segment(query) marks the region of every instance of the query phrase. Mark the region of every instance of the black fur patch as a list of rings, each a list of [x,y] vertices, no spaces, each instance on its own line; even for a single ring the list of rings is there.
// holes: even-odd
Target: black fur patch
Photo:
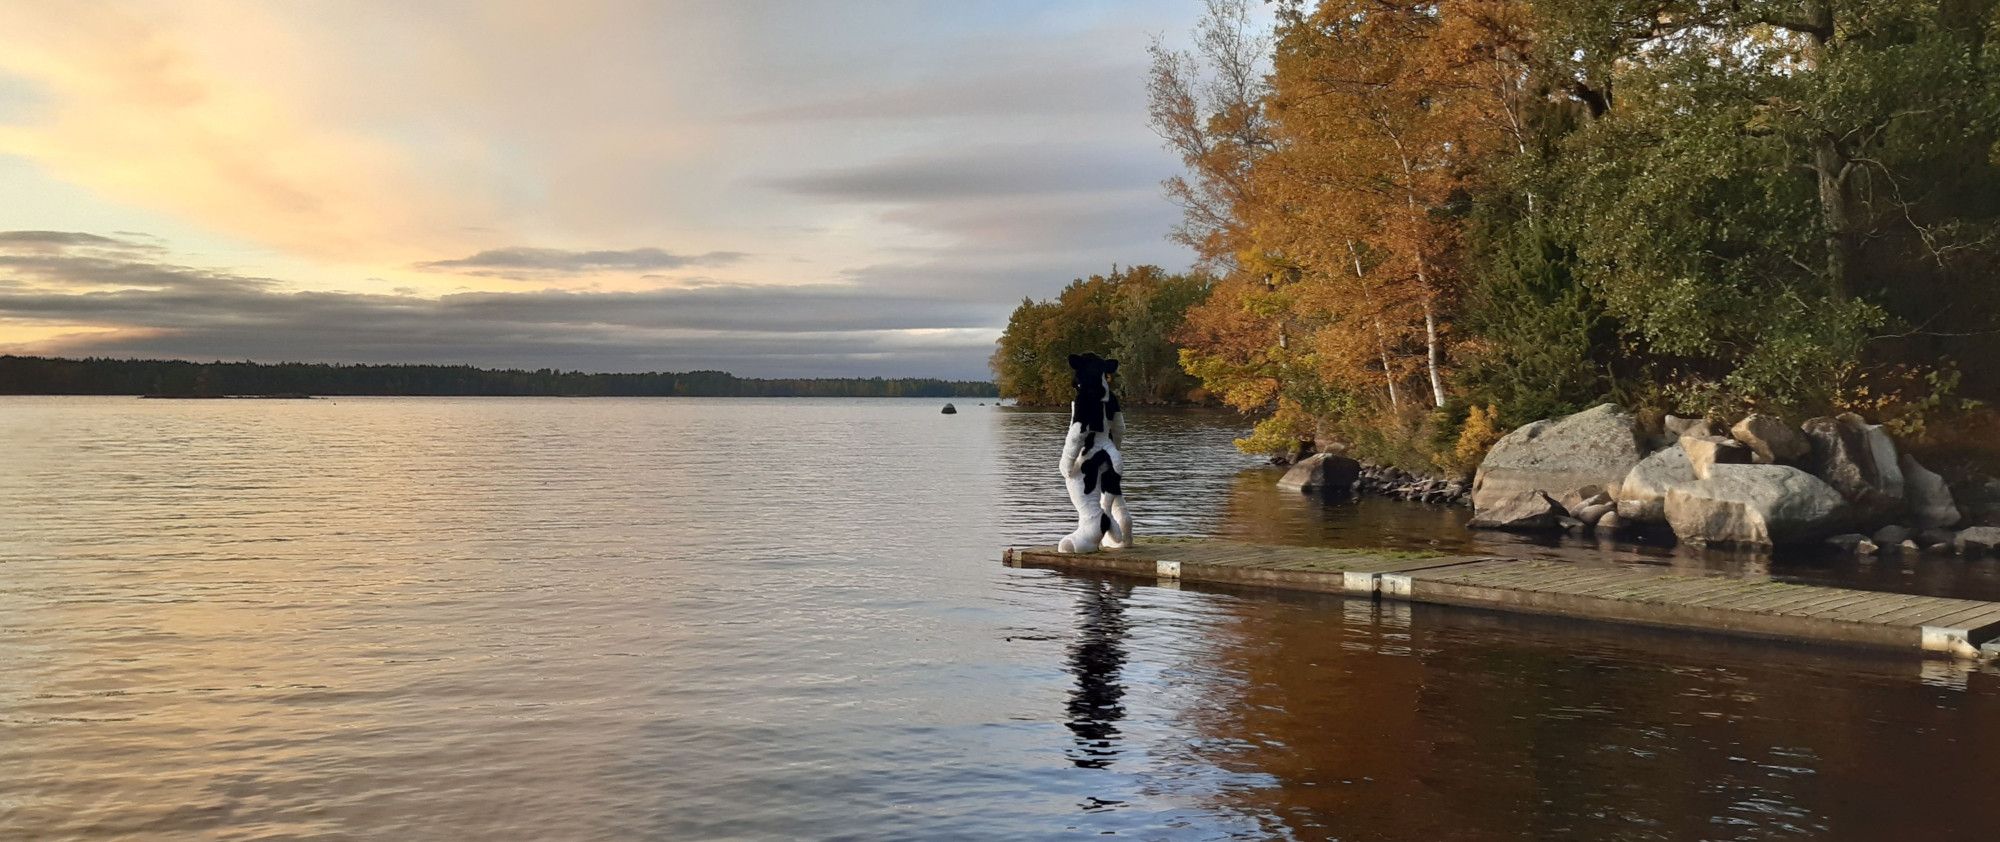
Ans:
[[[1109,515],[1100,513],[1100,530],[1106,534],[1110,534],[1113,530],[1113,522]]]
[[[1104,493],[1122,496],[1121,477],[1117,471],[1107,465],[1102,480],[1102,485]]]
[[[1082,425],[1082,429],[1088,432],[1105,432],[1109,413],[1116,413],[1116,397],[1107,394],[1105,378],[1117,370],[1117,360],[1100,358],[1094,352],[1080,355],[1070,355],[1069,361],[1073,369],[1075,391],[1072,422]]]
[[[1081,468],[1083,476],[1085,494],[1096,493],[1101,474],[1109,476],[1112,483],[1116,483],[1117,473],[1111,469],[1111,457],[1109,452],[1100,450],[1085,460]]]

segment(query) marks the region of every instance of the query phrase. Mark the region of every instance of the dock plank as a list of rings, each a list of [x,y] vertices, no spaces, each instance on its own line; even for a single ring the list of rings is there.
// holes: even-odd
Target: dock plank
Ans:
[[[1754,578],[1684,575],[1654,567],[1587,565],[1548,560],[1271,545],[1212,539],[1164,539],[1095,554],[1063,554],[1051,548],[1013,548],[1005,553],[1010,565],[1305,590],[1739,634],[1966,655],[1980,644],[2000,639],[2000,603],[1818,586]]]

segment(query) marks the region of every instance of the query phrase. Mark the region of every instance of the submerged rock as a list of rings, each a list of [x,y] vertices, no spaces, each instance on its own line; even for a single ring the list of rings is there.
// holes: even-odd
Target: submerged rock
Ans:
[[[1955,538],[1954,546],[1959,555],[1972,556],[1993,552],[2000,547],[2000,527],[1984,526],[1975,526],[1960,531]]]
[[[1634,418],[1614,405],[1604,404],[1561,419],[1537,421],[1510,432],[1491,448],[1475,475],[1471,493],[1476,513],[1515,503],[1530,492],[1544,492],[1555,499],[1577,494],[1577,500],[1589,496],[1580,493],[1592,485],[1616,498],[1620,484],[1644,455],[1640,449]]]
[[[941,414],[956,414],[958,411],[952,403],[946,403],[941,410]]]
[[[1599,522],[1605,517],[1614,514],[1615,504],[1607,501],[1585,506],[1572,511],[1572,517],[1587,524],[1593,525]]]
[[[1824,543],[1840,551],[1848,553],[1861,553],[1863,544],[1867,546],[1866,552],[1872,553],[1876,547],[1869,537],[1856,533],[1845,533],[1827,538]]]
[[[1829,534],[1842,520],[1845,507],[1842,496],[1826,483],[1798,469],[1780,465],[1714,464],[1707,479],[1674,485],[1666,494],[1666,518],[1679,540],[1694,544],[1726,544],[1768,546],[1814,540]]]
[[[1612,497],[1601,486],[1591,485],[1578,489],[1574,489],[1557,496],[1557,500],[1573,515],[1581,510],[1601,504],[1614,502]]]
[[[1520,531],[1548,530],[1558,528],[1560,519],[1566,519],[1565,509],[1545,492],[1535,490],[1521,493],[1510,498],[1493,502],[1482,508],[1476,509],[1474,517],[1468,522],[1468,527]]]
[[[1279,489],[1303,492],[1316,492],[1334,496],[1347,496],[1353,493],[1362,468],[1356,460],[1336,454],[1320,453],[1305,458],[1292,466],[1276,484]]]
[[[1616,511],[1620,518],[1631,523],[1665,523],[1665,502],[1667,491],[1676,485],[1696,481],[1691,463],[1681,445],[1677,444],[1652,454],[1636,464],[1622,481],[1616,504]]]
[[[1910,536],[1910,531],[1903,526],[1891,524],[1882,527],[1874,532],[1871,537],[1877,545],[1888,546],[1899,544]]]

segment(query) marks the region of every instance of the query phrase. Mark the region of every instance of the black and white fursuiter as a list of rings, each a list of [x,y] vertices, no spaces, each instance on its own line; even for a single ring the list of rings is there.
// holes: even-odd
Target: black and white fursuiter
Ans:
[[[1103,359],[1094,354],[1070,355],[1069,361],[1074,371],[1075,389],[1071,419],[1061,456],[1060,471],[1078,515],[1078,529],[1060,540],[1057,550],[1068,553],[1088,553],[1131,545],[1131,526],[1122,495],[1122,460],[1119,449],[1123,435],[1123,416],[1109,382],[1118,365],[1117,360]]]

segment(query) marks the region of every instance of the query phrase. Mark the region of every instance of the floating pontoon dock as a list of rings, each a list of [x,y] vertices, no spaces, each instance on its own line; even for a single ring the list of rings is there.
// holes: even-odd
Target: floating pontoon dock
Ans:
[[[1050,548],[1010,548],[1004,558],[1012,566],[1101,572],[1155,579],[1274,587],[1746,635],[1976,657],[2000,654],[2000,603],[1779,582],[1767,579],[1679,575],[1642,565],[1594,566],[1552,561],[1261,545],[1219,540],[1165,539],[1092,554],[1065,554]]]

